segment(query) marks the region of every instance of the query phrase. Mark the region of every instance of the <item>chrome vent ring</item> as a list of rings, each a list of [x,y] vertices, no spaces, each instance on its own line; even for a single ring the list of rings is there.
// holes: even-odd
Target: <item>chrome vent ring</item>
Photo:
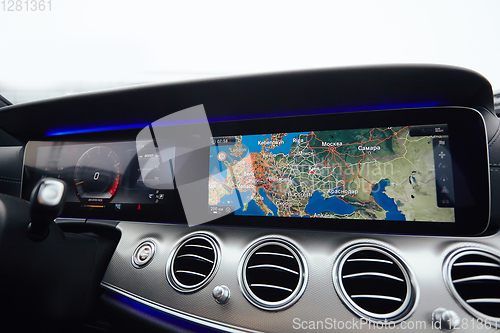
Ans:
[[[416,285],[412,273],[402,259],[386,247],[376,244],[357,244],[346,249],[340,254],[334,266],[333,279],[337,293],[346,306],[357,315],[372,322],[386,322],[390,323],[402,321],[409,317],[415,306],[418,296]]]
[[[490,252],[479,249],[460,249],[451,254],[445,263],[444,270],[445,280],[450,291],[457,301],[470,313],[474,316],[487,322],[493,327],[500,328],[500,257]]]
[[[200,289],[210,282],[217,270],[219,265],[220,250],[218,244],[212,236],[204,233],[195,233],[187,236],[180,242],[172,253],[167,263],[166,272],[167,279],[171,286],[178,291],[183,292],[193,292]]]
[[[258,307],[265,310],[282,310],[292,305],[300,298],[306,287],[308,276],[307,265],[300,251],[289,241],[280,237],[267,237],[257,241],[248,248],[244,255],[240,264],[239,273],[240,286],[243,293],[249,302]]]

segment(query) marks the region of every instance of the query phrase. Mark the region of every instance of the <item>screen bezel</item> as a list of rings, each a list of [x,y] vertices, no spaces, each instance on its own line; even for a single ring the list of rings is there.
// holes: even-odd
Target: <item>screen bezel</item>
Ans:
[[[455,187],[455,199],[458,203],[469,204],[471,199],[475,202],[468,207],[455,207],[455,222],[424,222],[336,219],[285,217],[246,216],[230,214],[206,223],[211,226],[234,226],[359,232],[424,235],[467,236],[478,235],[488,227],[490,214],[490,189],[488,151],[486,129],[482,115],[475,109],[463,107],[434,107],[426,108],[345,113],[216,122],[209,123],[213,136],[248,135],[290,132],[352,129],[440,124],[447,124],[450,143],[450,151],[453,158],[453,175]],[[160,206],[151,205],[140,212],[119,213],[111,209],[103,210],[83,209],[67,204],[62,217],[113,220],[176,223],[184,224],[186,221],[178,191],[172,191],[169,204]],[[134,140],[138,130],[120,131],[83,134],[57,137],[58,142],[79,144],[86,143],[129,141]],[[37,147],[55,145],[55,141],[33,141],[26,145],[22,189],[22,196],[27,200],[36,180],[31,177],[36,160]],[[208,213],[208,167],[206,189],[199,189],[206,196]],[[189,134],[189,125],[176,125],[184,127]],[[469,151],[458,147],[475,147]],[[209,149],[206,150],[206,158],[208,162]]]
[[[288,117],[273,119],[249,120],[211,124],[212,136],[246,135],[309,131],[355,129],[378,127],[387,127],[444,124],[448,124],[448,137],[450,141],[450,152],[453,157],[452,165],[455,190],[455,200],[459,206],[455,208],[455,222],[437,222],[337,219],[261,216],[251,216],[230,214],[210,222],[209,225],[241,225],[255,227],[264,227],[321,230],[428,235],[478,235],[488,227],[490,214],[490,189],[487,138],[484,120],[481,114],[472,108],[456,107],[437,107],[435,108],[374,111],[312,116]],[[458,147],[475,147],[469,151]],[[208,183],[207,185],[207,207],[208,205]]]

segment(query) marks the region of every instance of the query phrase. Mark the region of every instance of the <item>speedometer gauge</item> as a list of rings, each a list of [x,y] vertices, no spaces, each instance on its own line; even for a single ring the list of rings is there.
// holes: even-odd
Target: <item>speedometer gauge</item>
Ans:
[[[74,175],[74,182],[76,194],[80,201],[84,203],[107,204],[113,199],[117,192],[121,177],[120,162],[116,154],[109,148],[102,146],[97,146],[88,150],[81,156],[76,165]]]

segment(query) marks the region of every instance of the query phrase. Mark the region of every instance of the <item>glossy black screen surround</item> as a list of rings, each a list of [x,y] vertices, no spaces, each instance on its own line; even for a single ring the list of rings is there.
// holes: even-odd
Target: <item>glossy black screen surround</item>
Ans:
[[[246,135],[270,133],[349,129],[355,129],[373,127],[410,126],[436,124],[447,124],[450,142],[450,151],[453,158],[453,179],[455,186],[455,223],[395,221],[342,220],[330,219],[303,219],[290,217],[264,217],[227,215],[206,224],[215,225],[341,231],[428,235],[478,235],[487,228],[490,214],[490,191],[487,142],[484,121],[480,113],[470,108],[454,107],[392,110],[274,118],[220,122],[209,123],[213,136]],[[66,207],[62,216],[98,219],[143,221],[147,222],[186,223],[181,203],[175,190],[168,194],[169,205],[153,206],[146,210],[125,214],[110,210],[84,210],[77,207]],[[129,130],[58,137],[58,140],[94,142],[134,141],[137,130]],[[23,177],[23,197],[27,196],[33,183],[29,176],[31,171],[29,161],[33,159],[35,145],[28,145],[25,156],[25,171]],[[185,127],[186,134],[190,132],[189,125],[178,125]],[[208,197],[208,185],[205,191]]]

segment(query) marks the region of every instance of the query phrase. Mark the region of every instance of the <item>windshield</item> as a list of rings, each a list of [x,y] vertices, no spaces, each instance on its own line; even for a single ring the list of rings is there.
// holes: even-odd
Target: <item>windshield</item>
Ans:
[[[281,1],[254,1],[245,3],[229,1],[149,1],[47,0],[13,1],[5,0],[0,3],[1,56],[0,93],[14,104],[75,93],[142,84],[185,80],[239,74],[360,65],[401,63],[429,63],[461,66],[477,71],[489,79],[495,90],[500,90],[500,49],[498,41],[498,25],[499,1],[377,1],[349,2],[315,1],[303,2]]]

